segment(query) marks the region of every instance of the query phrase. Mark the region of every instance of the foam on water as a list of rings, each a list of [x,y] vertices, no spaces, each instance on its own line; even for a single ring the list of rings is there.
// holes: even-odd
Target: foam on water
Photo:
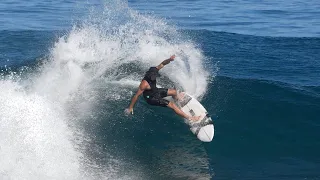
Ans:
[[[82,156],[76,150],[72,142],[72,132],[69,130],[65,121],[65,116],[63,111],[59,106],[43,97],[38,95],[34,92],[28,93],[18,84],[9,80],[4,81],[0,81],[0,86],[1,90],[0,97],[1,118],[0,129],[0,165],[1,169],[0,172],[1,176],[10,179],[60,179],[63,173],[63,179],[74,179],[79,176],[79,158]]]

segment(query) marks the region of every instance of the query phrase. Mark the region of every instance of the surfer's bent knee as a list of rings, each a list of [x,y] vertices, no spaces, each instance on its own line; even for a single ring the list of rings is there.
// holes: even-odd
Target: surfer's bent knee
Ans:
[[[174,103],[170,101],[167,106],[168,107],[174,109],[175,108],[175,104]]]
[[[176,96],[177,94],[177,90],[175,89],[168,89],[167,95],[168,94],[170,96]]]

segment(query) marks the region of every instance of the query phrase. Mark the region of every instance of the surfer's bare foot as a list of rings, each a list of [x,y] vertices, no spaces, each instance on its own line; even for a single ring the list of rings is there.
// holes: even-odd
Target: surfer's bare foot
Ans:
[[[200,120],[201,116],[191,116],[193,117],[189,117],[188,120],[192,121],[196,121]]]

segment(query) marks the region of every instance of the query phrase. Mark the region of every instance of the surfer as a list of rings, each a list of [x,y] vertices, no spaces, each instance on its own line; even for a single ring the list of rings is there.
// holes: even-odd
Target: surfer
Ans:
[[[164,107],[168,107],[174,110],[175,113],[186,119],[196,121],[200,119],[200,116],[189,116],[182,111],[172,102],[165,99],[163,98],[171,95],[174,99],[178,99],[178,94],[176,90],[175,89],[157,88],[156,85],[156,77],[160,76],[158,72],[161,69],[175,59],[175,55],[173,55],[168,59],[164,60],[162,63],[155,67],[151,67],[146,73],[139,86],[138,90],[134,96],[133,97],[129,106],[125,111],[128,114],[133,114],[133,108],[140,95],[143,94],[143,96],[147,103],[151,105]]]

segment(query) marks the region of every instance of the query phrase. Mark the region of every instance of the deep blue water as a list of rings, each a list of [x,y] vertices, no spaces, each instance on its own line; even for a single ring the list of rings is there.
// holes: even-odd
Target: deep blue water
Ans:
[[[180,26],[189,29],[206,29],[212,31],[217,31],[230,32],[242,34],[246,34],[268,36],[288,36],[293,37],[315,36],[319,37],[320,25],[319,16],[320,18],[320,2],[315,0],[307,1],[294,0],[292,1],[283,0],[277,1],[258,1],[254,0],[244,1],[225,1],[221,0],[215,1],[208,0],[194,1],[189,1],[185,0],[181,1],[168,0],[164,1],[151,1],[141,0],[139,1],[131,1],[132,7],[141,11],[141,12],[154,14],[172,20]]]
[[[33,0],[25,2],[7,0],[0,3],[0,65],[1,69],[0,92],[0,179],[274,179],[285,180],[320,179],[320,120],[318,114],[320,110],[320,3],[316,1],[273,1],[269,2],[249,1],[128,1],[93,1],[82,3],[63,1],[48,2]],[[176,87],[195,95],[213,117],[215,125],[215,137],[211,143],[202,143],[193,136],[186,124],[169,109],[148,106],[141,98],[135,106],[134,116],[124,116],[123,111],[127,106],[145,70],[173,53],[177,54],[177,60],[164,68],[159,84],[165,87]]]

